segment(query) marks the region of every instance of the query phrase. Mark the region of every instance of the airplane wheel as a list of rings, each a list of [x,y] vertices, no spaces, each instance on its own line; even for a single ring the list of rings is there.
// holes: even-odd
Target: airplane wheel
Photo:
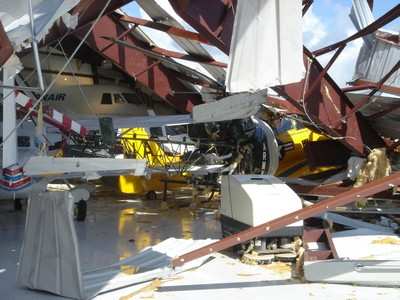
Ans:
[[[84,221],[86,219],[87,211],[87,204],[85,200],[81,200],[75,204],[76,214],[76,220],[80,222]]]
[[[147,191],[146,198],[148,200],[157,200],[157,194],[153,191],[149,191],[148,193]]]
[[[22,200],[18,198],[17,197],[14,201],[14,211],[21,211],[23,206],[22,205]]]

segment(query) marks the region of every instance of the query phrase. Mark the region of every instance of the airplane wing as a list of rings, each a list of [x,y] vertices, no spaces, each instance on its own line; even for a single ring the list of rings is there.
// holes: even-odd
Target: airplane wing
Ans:
[[[185,173],[189,173],[193,175],[200,176],[204,176],[209,174],[218,173],[219,173],[228,166],[221,164],[214,164],[212,165],[197,165],[186,168],[184,170]],[[182,172],[179,168],[175,168],[171,167],[167,168],[159,167],[161,168],[154,167],[146,169],[148,174],[155,173],[164,173],[172,175],[174,174],[178,174]]]
[[[264,90],[257,93],[242,93],[233,95],[214,102],[205,103],[194,107],[192,114],[154,116],[132,117],[112,117],[113,127],[116,128],[158,127],[166,125],[176,125],[224,121],[235,119],[241,119],[249,117],[257,113],[261,106],[266,100],[267,91]],[[78,121],[82,126],[89,130],[99,130],[100,128],[98,118],[93,118],[89,119],[82,119]]]
[[[155,116],[131,117],[112,117],[113,127],[116,128],[138,128],[143,127],[147,128],[154,127],[158,127],[166,125],[175,125],[188,124],[192,123],[192,118],[190,114],[185,114],[181,115],[177,115]],[[79,123],[84,127],[89,130],[100,130],[99,122],[99,118],[93,118],[87,119],[79,120]]]
[[[25,175],[33,177],[61,177],[65,178],[84,177],[87,179],[96,179],[105,176],[128,175],[141,176],[145,175],[146,167],[146,160],[130,159],[93,158],[59,158],[43,156],[32,156],[23,167]]]

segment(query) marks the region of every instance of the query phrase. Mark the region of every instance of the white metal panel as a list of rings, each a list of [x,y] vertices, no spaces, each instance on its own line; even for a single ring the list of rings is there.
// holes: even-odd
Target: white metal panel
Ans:
[[[339,259],[334,260],[316,261],[305,262],[304,270],[306,280],[313,281],[339,283],[349,283],[367,285],[396,286],[400,286],[400,278],[398,275],[400,272],[400,239],[397,235],[364,228],[337,232],[332,234],[332,240],[335,246]]]
[[[31,33],[30,22],[28,10],[28,1],[24,0],[15,0],[11,1],[7,0],[0,0],[0,19],[9,38],[13,45],[18,48],[24,43],[32,38]],[[63,0],[32,0],[35,29],[35,37],[38,42],[48,33],[48,31],[56,20],[65,14],[75,6],[80,0],[71,0],[67,1]]]
[[[146,160],[129,159],[119,160],[121,159],[101,158],[59,158],[42,156],[32,156],[24,166],[24,173],[28,176],[55,176],[59,175],[74,176],[86,176],[95,173],[99,175],[126,174],[129,174],[137,176],[143,176],[145,172],[145,168]]]
[[[350,14],[350,18],[354,25],[358,31],[366,27],[372,23],[373,21],[374,23],[374,18],[371,10],[367,1],[368,0],[353,0],[352,8]],[[370,48],[372,40],[371,42],[372,36],[370,35],[366,35],[368,36],[363,36],[364,41],[365,41]]]
[[[92,297],[97,294],[102,293],[129,286],[131,291],[141,289],[134,286],[146,281],[158,278],[162,278],[191,269],[198,267],[206,261],[210,256],[207,256],[197,259],[182,266],[174,269],[169,266],[173,258],[217,241],[212,239],[198,240],[170,238],[154,246],[145,249],[137,255],[124,259],[113,265],[86,272],[83,276],[83,284],[85,288],[85,292],[88,297]],[[139,272],[128,275],[121,272],[121,266],[129,267]]]
[[[32,190],[31,197],[28,207],[23,246],[21,250],[21,255],[17,281],[20,285],[34,289],[47,291],[56,294],[77,299],[83,299],[83,294],[82,281],[80,269],[79,253],[72,212],[74,203],[72,194],[68,192],[42,192],[39,185],[37,188]]]
[[[400,261],[355,260],[328,260],[326,261],[320,261],[306,262],[304,268],[305,279],[309,281],[316,282],[341,283],[380,286],[400,286],[400,278],[398,275],[400,272]]]
[[[245,224],[252,226],[256,226],[302,208],[302,201],[292,189],[277,178],[272,176],[260,175],[229,175],[227,176],[222,176],[221,193],[222,191],[221,206],[221,214],[225,215]],[[289,225],[292,226],[303,226],[301,221]]]
[[[392,43],[386,42],[375,37],[374,36],[372,47],[364,44],[361,49],[357,61],[353,80],[362,79],[374,82],[377,82],[383,78],[394,66],[398,61],[400,57],[400,46]],[[400,87],[400,70],[397,70],[384,84],[390,86]]]
[[[377,132],[386,137],[398,138],[400,135],[400,128],[398,125],[400,121],[400,110],[398,109],[392,111],[381,117],[371,122],[371,124]],[[400,97],[392,94],[382,93],[381,95],[377,95],[372,97],[370,103],[361,108],[361,113],[365,116],[370,116],[374,114],[391,108],[392,106],[400,101]],[[356,92],[346,93],[349,97],[349,98],[353,103],[357,103],[367,96],[368,91],[366,92]]]
[[[227,97],[217,101],[194,106],[192,114],[194,123],[209,122],[213,122],[246,118],[256,114],[260,108],[261,104],[265,102],[266,96],[266,91],[261,91],[263,92],[253,94],[247,93],[238,94]]]
[[[273,86],[286,84],[300,81],[304,76],[302,25],[302,1],[298,0],[253,0],[250,5],[248,0],[238,0],[230,50],[230,60],[225,83],[228,91],[232,93],[261,90]]]

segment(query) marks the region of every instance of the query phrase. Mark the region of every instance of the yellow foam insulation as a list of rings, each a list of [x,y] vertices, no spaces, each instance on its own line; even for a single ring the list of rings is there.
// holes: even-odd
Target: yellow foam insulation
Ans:
[[[391,172],[391,167],[390,162],[387,156],[385,148],[374,148],[367,157],[367,161],[361,169],[357,177],[355,182],[354,187],[360,187],[367,183],[386,176],[389,176]],[[362,207],[366,205],[367,199],[362,199],[357,201],[357,205]]]
[[[127,295],[120,297],[119,300],[129,300],[133,299],[133,297],[141,293],[148,292],[152,293],[151,294],[147,296],[144,297],[148,298],[152,298],[153,297],[152,292],[156,291],[161,285],[161,281],[160,279],[156,279],[151,282],[151,283],[136,291]]]
[[[237,273],[237,276],[246,277],[255,276],[260,274],[258,273]]]
[[[277,262],[273,262],[273,263],[265,265],[262,265],[263,268],[267,269],[279,274],[283,274],[290,273],[291,271],[291,264],[289,263]]]
[[[400,245],[400,239],[391,237],[387,237],[382,239],[374,240],[373,239],[372,244],[379,244],[396,245]]]

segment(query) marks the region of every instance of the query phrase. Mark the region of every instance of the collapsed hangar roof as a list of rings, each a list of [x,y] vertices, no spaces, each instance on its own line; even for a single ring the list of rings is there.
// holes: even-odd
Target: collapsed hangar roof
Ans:
[[[168,0],[176,13],[196,31],[188,31],[176,20],[166,12],[153,0],[137,1],[142,8],[154,21],[150,21],[125,15],[115,10],[132,1],[129,0],[113,0],[106,9],[104,15],[95,26],[86,42],[88,60],[91,52],[96,52],[99,57],[110,62],[118,69],[144,86],[154,91],[156,95],[182,112],[191,111],[192,107],[203,102],[198,86],[204,87],[219,95],[224,95],[223,81],[225,64],[217,61],[200,44],[211,45],[228,54],[235,15],[237,0],[218,1],[206,0]],[[400,5],[397,5],[381,17],[346,39],[312,52],[304,48],[304,59],[312,62],[309,71],[312,84],[304,91],[304,81],[287,85],[272,87],[279,97],[269,96],[266,103],[282,106],[288,113],[303,114],[312,121],[316,128],[337,139],[347,147],[358,154],[366,154],[366,148],[382,145],[381,137],[375,132],[370,123],[359,111],[377,92],[384,88],[386,80],[398,70],[398,63],[378,80],[374,82],[355,81],[355,85],[342,90],[329,75],[327,71],[348,43],[358,38],[373,34],[381,27],[397,18],[400,14]],[[82,39],[92,23],[108,1],[104,0],[82,0],[69,13],[78,17],[77,27],[73,30],[69,29],[61,22],[52,27],[43,44],[48,45],[68,34],[78,39]],[[182,53],[160,48],[141,31],[139,27],[149,27],[169,34],[186,52]],[[345,92],[363,89],[370,92],[363,101],[353,105]],[[176,59],[200,63],[211,76],[200,73],[177,62]],[[324,68],[318,61],[319,56],[336,50],[330,62]],[[302,0],[303,16],[313,4],[313,0]],[[398,43],[398,38],[385,35],[379,37],[389,43]],[[7,55],[7,41],[4,41],[2,48]],[[344,108],[335,111],[331,106]],[[366,2],[372,9],[373,1]],[[356,0],[358,4],[364,0]],[[302,100],[301,92],[305,92]]]

